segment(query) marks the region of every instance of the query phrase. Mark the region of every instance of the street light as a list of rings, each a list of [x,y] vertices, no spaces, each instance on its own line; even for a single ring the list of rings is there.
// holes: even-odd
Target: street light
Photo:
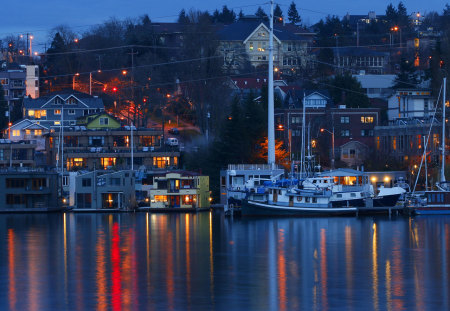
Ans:
[[[75,80],[76,76],[79,76],[81,74],[77,73],[73,76],[73,82],[72,80],[73,84],[73,90],[75,90]]]
[[[332,135],[332,154],[331,165],[333,170],[335,167],[335,142],[334,125],[331,132],[328,130],[324,128],[321,128],[320,131],[322,132],[326,132]]]

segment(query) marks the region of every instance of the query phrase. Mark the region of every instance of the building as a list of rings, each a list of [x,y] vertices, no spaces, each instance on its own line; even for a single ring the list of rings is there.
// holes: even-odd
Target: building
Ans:
[[[376,153],[381,157],[390,158],[401,164],[410,165],[419,165],[424,152],[428,135],[430,135],[427,150],[427,161],[430,162],[438,163],[440,158],[441,153],[442,123],[435,119],[432,127],[431,124],[433,119],[407,119],[405,120],[399,119],[392,122],[386,126],[377,126],[374,130]],[[449,129],[447,127],[446,132],[449,133]],[[446,158],[450,157],[447,154]]]
[[[374,129],[379,123],[380,108],[347,108],[343,105],[336,108],[330,107],[306,108],[305,121],[305,138],[312,149],[312,153],[323,151],[323,147],[327,146],[327,153],[323,155],[331,159],[333,155],[333,143],[335,160],[341,160],[351,167],[361,165],[370,151],[374,149]],[[276,110],[275,115],[276,139],[282,140],[289,153],[292,160],[299,160],[300,156],[302,141],[302,133],[303,111],[301,107],[296,108]]]
[[[106,130],[115,129],[119,129],[121,126],[121,122],[111,115],[105,112],[103,112],[85,116],[78,118],[76,125],[79,126],[83,126],[89,130],[99,130],[103,129]]]
[[[153,179],[153,187],[150,191],[150,208],[210,208],[209,177],[200,175],[192,172],[184,172],[174,171],[155,175]]]
[[[0,172],[0,186],[2,190],[0,193],[0,210],[17,211],[46,211],[57,210],[61,208],[61,203],[58,197],[58,173],[40,170],[4,170]]]
[[[4,137],[10,137],[11,142],[26,142],[36,145],[36,151],[41,151],[45,150],[45,139],[44,135],[49,133],[49,129],[28,119],[23,119],[11,125],[11,127],[4,130]]]
[[[103,171],[81,172],[75,177],[75,209],[92,209],[96,210],[103,209],[123,209],[130,210],[136,208],[135,194],[135,190],[134,186],[135,182],[134,172],[129,170],[122,170],[120,171]]]
[[[397,76],[395,75],[380,75],[364,74],[362,75],[353,75],[353,77],[357,79],[361,84],[362,88],[366,90],[366,94],[370,99],[374,98],[386,100],[391,96],[393,92],[392,87],[394,86],[395,80]]]
[[[26,70],[20,66],[16,64],[7,64],[6,62],[2,62],[0,69],[0,83],[2,86],[4,93],[4,97],[6,101],[10,111],[12,111],[14,107],[21,104],[21,100],[25,97],[26,93]]]
[[[149,169],[157,169],[178,168],[180,154],[178,147],[166,146],[162,140],[163,133],[161,128],[150,129],[134,128],[127,126],[116,129],[95,129],[89,130],[84,127],[77,126],[64,129],[64,150],[60,148],[59,140],[61,133],[58,127],[46,135],[46,145],[47,165],[52,166],[59,162],[59,154],[63,154],[64,160],[64,166],[67,170],[100,169],[104,170],[109,168],[126,169],[131,169],[131,159],[133,155],[134,169],[143,166]],[[132,155],[131,148],[132,144],[134,146]]]
[[[38,98],[24,98],[23,107],[24,118],[26,118],[49,129],[61,127],[63,121],[63,127],[75,126],[78,118],[96,113],[104,112],[104,105],[102,100],[96,96],[92,96],[87,94],[71,90],[55,92]]]
[[[334,56],[334,63],[337,68],[341,67],[358,74],[385,74],[389,72],[389,62],[390,56],[389,52],[383,52],[361,47],[357,48],[349,47],[340,47],[336,48],[333,48]]]
[[[397,119],[426,118],[430,118],[434,113],[436,103],[436,99],[433,97],[430,89],[397,89],[388,100],[388,117],[389,121],[393,121]]]
[[[245,17],[232,24],[226,25],[218,31],[219,43],[219,52],[224,56],[224,69],[229,70],[237,70],[243,68],[247,60],[253,67],[268,66],[269,46],[269,29],[268,22],[261,21],[258,17]],[[314,34],[300,27],[290,24],[281,24],[275,23],[274,28],[274,67],[288,75],[291,70],[295,71],[300,68],[306,68],[308,61],[308,48],[312,42]]]
[[[37,65],[26,65],[26,95],[34,99],[39,97],[39,66]]]
[[[0,139],[0,168],[13,167],[36,167],[36,161],[35,153],[37,145],[25,141],[21,142],[12,142],[7,139]]]

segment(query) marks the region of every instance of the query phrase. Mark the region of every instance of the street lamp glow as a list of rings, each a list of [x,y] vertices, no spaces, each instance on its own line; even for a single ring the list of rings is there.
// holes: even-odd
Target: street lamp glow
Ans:
[[[126,69],[125,71],[124,69],[122,72],[123,75],[126,75],[127,73]]]

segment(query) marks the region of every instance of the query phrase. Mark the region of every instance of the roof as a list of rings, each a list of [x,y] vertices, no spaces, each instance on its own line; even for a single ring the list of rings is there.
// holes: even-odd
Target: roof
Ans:
[[[240,77],[234,77],[232,78],[231,78],[235,86],[240,89],[261,89],[263,85],[264,86],[268,84],[268,80],[267,77],[248,77],[244,78]]]
[[[88,94],[72,90],[63,90],[56,92],[50,93],[46,95],[35,99],[29,98],[24,98],[23,104],[24,108],[29,109],[36,109],[43,108],[44,104],[48,108],[52,109],[62,107],[60,105],[49,103],[53,98],[58,97],[65,101],[71,97],[78,99],[82,104],[85,104],[86,108],[95,109],[104,109],[104,105],[102,99]]]
[[[327,171],[322,172],[318,174],[318,176],[323,177],[337,177],[356,176],[361,176],[365,175],[365,172],[346,168],[339,168],[339,169]]]
[[[48,128],[44,126],[32,121],[28,119],[21,119],[13,124],[12,126],[11,124],[11,129],[41,129],[48,130]]]
[[[353,75],[361,84],[363,89],[364,88],[391,88],[394,84],[394,82],[397,76],[395,75]]]
[[[259,20],[241,20],[229,25],[226,25],[220,30],[218,32],[219,39],[223,41],[243,41],[247,39],[262,23],[268,30],[269,28],[268,22],[263,22]],[[309,40],[308,36],[313,35],[307,30],[298,26],[290,24],[274,24],[274,36],[280,40],[288,41],[301,40]]]

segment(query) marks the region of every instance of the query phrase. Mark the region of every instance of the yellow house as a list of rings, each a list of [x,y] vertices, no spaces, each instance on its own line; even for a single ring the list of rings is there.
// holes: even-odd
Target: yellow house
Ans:
[[[162,175],[156,175],[153,179],[153,189],[150,190],[150,208],[210,208],[209,176],[201,176],[195,173],[189,172],[169,172]]]

